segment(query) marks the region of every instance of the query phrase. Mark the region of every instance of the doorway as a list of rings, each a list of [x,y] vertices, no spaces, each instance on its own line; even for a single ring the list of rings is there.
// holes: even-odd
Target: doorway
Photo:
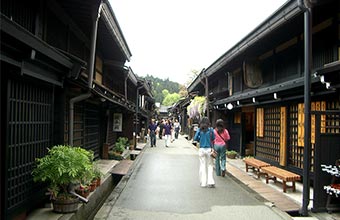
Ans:
[[[247,156],[253,156],[254,154],[254,137],[255,125],[254,127],[255,121],[254,108],[245,108],[247,109],[242,109],[243,113],[242,133],[242,155]]]

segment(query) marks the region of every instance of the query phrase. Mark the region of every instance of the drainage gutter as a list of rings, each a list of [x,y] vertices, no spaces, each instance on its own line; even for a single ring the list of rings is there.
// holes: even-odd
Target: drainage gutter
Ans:
[[[304,128],[304,148],[303,173],[303,197],[302,206],[300,212],[302,216],[308,216],[308,208],[310,197],[310,152],[311,154],[310,145],[311,142],[310,137],[311,127],[310,112],[310,103],[311,81],[312,47],[312,14],[311,5],[306,5],[303,0],[298,0],[298,5],[300,9],[304,12],[304,67],[305,71],[304,76]]]

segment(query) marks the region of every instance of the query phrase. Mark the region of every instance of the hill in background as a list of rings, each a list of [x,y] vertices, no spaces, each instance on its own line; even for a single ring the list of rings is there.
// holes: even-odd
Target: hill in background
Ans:
[[[162,91],[165,89],[169,91],[169,93],[179,93],[180,89],[182,85],[176,82],[173,82],[168,79],[168,78],[164,80],[157,77],[153,77],[153,76],[148,75],[145,77],[141,77],[151,82],[152,86],[152,91],[154,95],[155,101],[156,102],[162,103],[165,97],[163,97]]]

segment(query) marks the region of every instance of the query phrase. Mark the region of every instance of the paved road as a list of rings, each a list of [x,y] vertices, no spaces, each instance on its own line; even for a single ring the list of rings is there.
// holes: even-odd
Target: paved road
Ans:
[[[249,189],[229,175],[225,177],[215,177],[216,184],[216,188],[201,188],[199,184],[198,174],[199,160],[198,162],[197,150],[192,144],[183,137],[179,137],[179,139],[170,144],[169,148],[165,148],[164,144],[164,140],[157,139],[157,147],[153,148],[147,147],[144,151],[137,159],[134,166],[133,171],[128,177],[124,177],[121,182],[116,188],[102,208],[96,215],[95,219],[102,220],[112,220],[116,219],[120,220],[137,219],[190,219],[213,219],[262,220],[291,219],[287,214],[280,211],[274,207],[267,206],[263,198]]]

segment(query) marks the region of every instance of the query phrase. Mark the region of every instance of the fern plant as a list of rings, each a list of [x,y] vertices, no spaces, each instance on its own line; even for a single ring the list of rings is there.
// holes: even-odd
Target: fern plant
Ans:
[[[47,155],[41,158],[37,158],[36,161],[37,165],[34,169],[32,173],[34,181],[47,182],[49,183],[49,189],[51,193],[52,198],[56,198],[60,193],[67,196],[68,191],[67,189],[70,183],[78,183],[92,172],[93,172],[93,153],[79,147],[74,147],[62,145],[58,145],[53,147],[49,150]]]
[[[129,142],[128,138],[124,137],[119,137],[116,142],[115,144],[114,151],[118,152],[119,153],[123,153],[126,147],[126,145],[127,147]]]

